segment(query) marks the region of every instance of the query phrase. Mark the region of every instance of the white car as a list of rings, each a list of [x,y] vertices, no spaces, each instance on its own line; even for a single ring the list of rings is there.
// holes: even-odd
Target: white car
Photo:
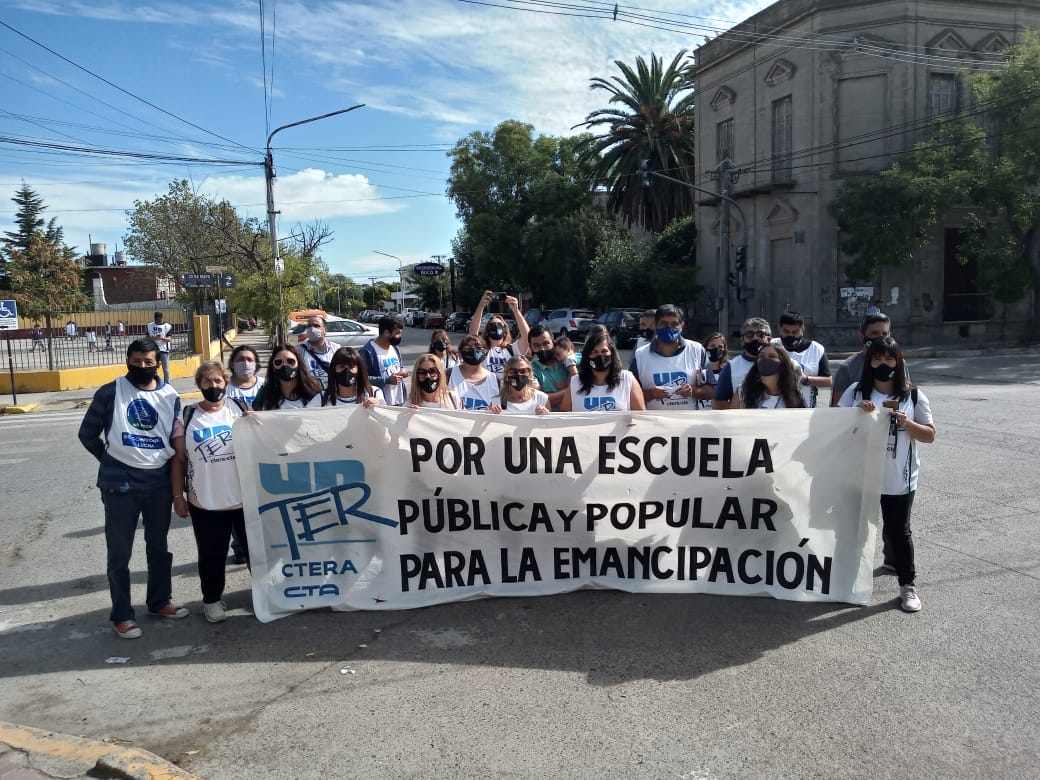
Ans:
[[[370,340],[378,336],[378,328],[369,324],[364,324],[351,319],[343,318],[333,315],[327,315],[327,339],[340,345],[358,348],[363,346]],[[290,332],[291,336],[295,336],[298,342],[303,342],[306,337],[306,323],[293,323]]]

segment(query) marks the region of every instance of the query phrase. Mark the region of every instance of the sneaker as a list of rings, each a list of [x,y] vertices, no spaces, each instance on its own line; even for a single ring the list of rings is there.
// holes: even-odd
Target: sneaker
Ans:
[[[142,631],[135,620],[127,620],[114,623],[114,629],[117,635],[123,639],[135,639],[142,636]]]
[[[157,610],[150,611],[150,615],[161,618],[170,619],[179,619],[187,617],[190,614],[188,608],[176,606],[171,603],[169,603]]]
[[[233,563],[237,565],[242,565],[246,563],[246,557],[244,553],[236,552],[233,557]]]
[[[916,612],[921,610],[922,606],[921,602],[914,585],[900,586],[901,609],[906,612]]]
[[[226,603],[222,601],[211,603],[203,603],[203,609],[204,615],[207,621],[211,623],[218,623],[226,620],[226,611],[227,607]]]

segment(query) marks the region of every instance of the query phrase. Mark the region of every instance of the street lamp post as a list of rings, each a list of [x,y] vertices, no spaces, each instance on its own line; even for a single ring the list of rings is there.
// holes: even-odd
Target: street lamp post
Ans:
[[[644,175],[651,175],[720,199],[723,203],[734,207],[739,214],[742,222],[743,242],[738,250],[746,263],[746,258],[748,239],[748,223],[746,215],[740,204],[725,192],[715,192],[649,169],[649,160],[645,160],[639,167]],[[728,241],[723,242],[727,250],[727,256],[722,256],[721,249],[717,271],[717,284],[718,328],[724,339],[728,337],[728,310],[727,303],[728,295],[723,295],[728,283],[729,268]],[[728,233],[728,223],[723,227]]]
[[[282,130],[316,121],[349,112],[364,106],[366,104],[358,104],[353,106],[291,123],[279,127],[271,131],[267,139],[265,161],[266,200],[268,219],[268,225],[272,248],[275,272],[278,279],[279,303],[279,314],[276,332],[278,343],[284,343],[284,326],[285,316],[281,274],[284,269],[284,265],[280,256],[277,234],[277,213],[274,201],[274,183],[275,173],[271,146],[273,137]]]
[[[399,265],[399,296],[398,311],[399,313],[403,312],[404,291],[403,282],[403,261],[397,256],[376,250],[372,250],[374,253],[397,260]]]

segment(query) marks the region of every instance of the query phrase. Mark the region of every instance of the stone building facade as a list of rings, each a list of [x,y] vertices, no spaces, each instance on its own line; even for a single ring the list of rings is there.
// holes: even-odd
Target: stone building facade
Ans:
[[[1013,3],[990,0],[881,0],[869,3],[840,0],[781,0],[695,50],[698,185],[713,189],[718,185],[708,174],[729,158],[741,172],[729,190],[747,212],[749,233],[747,284],[755,293],[745,301],[727,284],[729,331],[737,331],[744,312],[763,315],[773,323],[786,307],[803,312],[816,339],[835,345],[855,343],[858,323],[870,301],[879,298],[901,341],[919,345],[967,338],[979,340],[1020,334],[1029,313],[1028,300],[1004,309],[976,288],[974,266],[957,264],[958,216],[950,213],[907,267],[881,269],[872,282],[853,287],[842,270],[848,260],[840,251],[837,224],[827,211],[844,177],[875,174],[925,136],[935,117],[965,109],[968,97],[961,74],[1001,62],[1006,47],[1019,41],[1026,28],[1040,26],[1040,0]],[[704,196],[697,207],[699,281],[714,293],[720,230],[718,200]],[[730,219],[734,248],[740,241],[740,221],[733,212]],[[704,307],[698,317],[706,327],[714,315]]]

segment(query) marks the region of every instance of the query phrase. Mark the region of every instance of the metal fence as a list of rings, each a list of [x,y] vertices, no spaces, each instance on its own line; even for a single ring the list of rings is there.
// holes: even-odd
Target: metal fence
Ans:
[[[108,336],[103,329],[78,331],[76,336],[69,336],[63,328],[43,329],[42,339],[23,335],[24,331],[0,336],[0,360],[6,372],[12,364],[15,371],[54,370],[108,365],[125,363],[127,346],[135,339],[146,336],[143,326],[131,326],[121,335],[115,332]],[[171,333],[171,357],[175,359],[188,356],[193,352],[190,334],[184,325],[176,325]]]

